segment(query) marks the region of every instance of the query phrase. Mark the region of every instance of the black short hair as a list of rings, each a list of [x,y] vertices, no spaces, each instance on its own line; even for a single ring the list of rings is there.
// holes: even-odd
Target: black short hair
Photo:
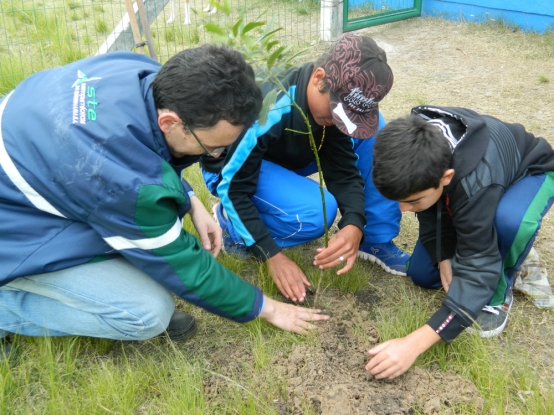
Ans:
[[[210,128],[223,119],[233,125],[250,127],[258,117],[262,104],[261,92],[255,81],[254,71],[238,51],[225,46],[207,44],[196,48],[188,49],[178,53],[172,57],[162,66],[153,83],[153,94],[156,108],[173,110],[188,128]]]
[[[392,121],[378,132],[374,148],[374,156],[372,177],[377,190],[385,197],[392,200],[402,200],[416,193],[432,188],[437,188],[444,173],[450,168],[452,156],[450,145],[438,127],[427,122],[418,115],[410,115]]]

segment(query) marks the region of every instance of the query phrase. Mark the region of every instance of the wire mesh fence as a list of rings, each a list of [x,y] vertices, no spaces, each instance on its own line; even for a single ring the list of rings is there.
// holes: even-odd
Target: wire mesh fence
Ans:
[[[406,9],[414,6],[414,0],[348,0],[348,20],[352,20],[358,18],[371,16],[393,11]]]
[[[119,49],[133,50],[135,44],[132,37],[125,0],[0,0],[0,96],[11,90],[24,78],[35,72],[108,51]],[[203,21],[212,20],[221,24],[223,19],[236,19],[240,9],[245,10],[248,21],[276,19],[276,25],[282,28],[278,38],[282,43],[296,46],[300,49],[310,48],[319,43],[320,32],[320,4],[318,0],[275,0],[271,1],[253,0],[230,0],[231,13],[228,17],[221,13],[210,14],[203,11],[211,4],[206,0],[145,0],[145,5],[158,61],[163,62],[178,51],[211,41],[210,34],[204,30]],[[190,24],[184,20],[189,9]]]

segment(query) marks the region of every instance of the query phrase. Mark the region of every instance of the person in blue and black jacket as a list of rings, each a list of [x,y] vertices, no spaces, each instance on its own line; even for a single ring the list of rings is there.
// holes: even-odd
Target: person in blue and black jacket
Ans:
[[[288,93],[281,91],[264,125],[256,124],[220,158],[203,157],[204,180],[212,193],[222,199],[213,212],[224,232],[224,248],[234,252],[247,250],[257,258],[268,263],[269,271],[282,294],[296,301],[303,301],[309,282],[300,268],[280,251],[285,248],[312,241],[324,235],[324,222],[320,191],[316,182],[306,177],[318,170],[307,133],[308,128],[298,109],[290,104],[292,99],[307,117],[316,143],[326,187],[325,193],[327,226],[332,224],[339,209],[341,216],[337,232],[332,238],[327,249],[317,249],[313,264],[326,268],[342,265],[339,275],[352,269],[357,256],[379,263],[387,272],[404,276],[409,256],[391,241],[399,234],[400,211],[397,203],[383,198],[372,184],[371,174],[375,133],[386,124],[377,105],[387,94],[393,85],[393,74],[387,62],[385,51],[370,38],[348,33],[315,62],[290,70],[281,81]],[[263,95],[275,89],[275,84],[268,82],[262,85]]]
[[[253,70],[236,50],[207,44],[175,55],[162,67],[148,57],[123,51],[89,58],[38,73],[26,79],[0,101],[0,277],[0,338],[4,338],[4,351],[8,351],[7,334],[14,333],[32,336],[80,335],[123,340],[142,340],[167,331],[173,340],[189,337],[197,329],[193,317],[176,311],[172,293],[211,312],[242,323],[259,316],[284,329],[303,332],[314,327],[306,321],[326,319],[316,312],[273,301],[214,260],[221,248],[221,230],[180,173],[206,152],[216,156],[256,120],[261,107],[261,94],[255,82]],[[182,217],[189,213],[202,241],[182,229]]]

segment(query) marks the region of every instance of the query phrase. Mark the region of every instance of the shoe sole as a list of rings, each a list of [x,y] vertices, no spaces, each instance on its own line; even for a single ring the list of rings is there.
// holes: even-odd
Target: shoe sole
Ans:
[[[497,336],[502,333],[506,326],[508,321],[508,317],[507,317],[503,324],[499,327],[493,330],[485,331],[478,330],[471,327],[469,327],[466,329],[469,333],[476,334],[480,337],[483,338],[491,338]]]
[[[382,269],[391,274],[401,276],[406,276],[407,274],[390,268],[382,261],[378,258],[366,252],[362,251],[358,251],[358,257],[365,260],[368,260],[381,266]]]
[[[195,335],[197,331],[197,325],[195,320],[193,320],[192,324],[187,328],[186,329],[181,331],[173,330],[167,330],[166,333],[170,340],[174,342],[183,340],[187,338],[189,338]]]

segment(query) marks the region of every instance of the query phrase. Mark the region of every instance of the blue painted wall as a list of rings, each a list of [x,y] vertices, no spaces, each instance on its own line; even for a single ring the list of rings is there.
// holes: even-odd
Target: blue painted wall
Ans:
[[[488,19],[498,19],[503,20],[508,23],[514,23],[526,30],[532,30],[542,33],[547,30],[554,30],[554,0],[422,0],[422,15],[429,15],[438,16],[454,20],[462,18],[469,21],[483,22]]]

